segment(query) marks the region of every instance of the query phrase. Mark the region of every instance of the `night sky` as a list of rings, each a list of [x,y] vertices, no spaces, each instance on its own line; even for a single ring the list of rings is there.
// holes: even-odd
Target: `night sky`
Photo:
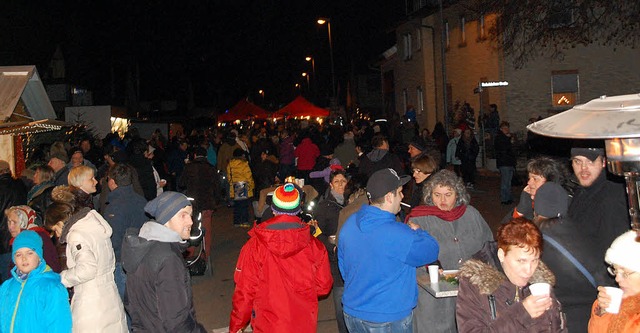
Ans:
[[[301,76],[302,71],[311,72],[311,65],[303,59],[308,55],[314,55],[319,92],[315,101],[322,106],[331,92],[330,52],[326,27],[315,24],[318,17],[331,17],[336,77],[340,88],[344,90],[349,73],[367,73],[369,65],[386,49],[395,43],[391,26],[402,17],[404,2],[383,0],[289,1],[218,1],[214,0],[152,1],[147,0],[121,1],[30,1],[2,0],[0,7],[0,65],[36,64],[41,75],[46,78],[48,65],[57,45],[61,45],[66,63],[67,83],[85,86],[93,91],[95,104],[122,104],[133,79],[140,73],[140,100],[174,99],[184,106],[192,90],[196,106],[205,107],[228,108],[239,99],[247,96],[259,104],[276,107],[293,99],[296,82],[307,85]],[[259,89],[265,89],[264,101],[258,94]]]

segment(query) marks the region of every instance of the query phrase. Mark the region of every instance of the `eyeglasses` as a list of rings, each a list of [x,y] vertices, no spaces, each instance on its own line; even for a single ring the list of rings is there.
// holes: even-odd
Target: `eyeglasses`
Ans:
[[[634,271],[628,272],[618,269],[613,266],[608,266],[607,269],[608,273],[615,277],[616,276],[619,274],[621,274],[624,279],[626,279],[631,275],[636,273],[638,273]]]

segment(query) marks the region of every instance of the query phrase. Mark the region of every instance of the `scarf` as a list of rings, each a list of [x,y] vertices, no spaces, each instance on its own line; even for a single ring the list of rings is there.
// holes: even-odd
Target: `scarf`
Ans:
[[[409,221],[412,217],[431,216],[435,216],[445,221],[452,222],[458,219],[463,216],[466,210],[467,205],[462,205],[455,207],[450,211],[444,211],[440,209],[436,206],[418,206],[412,209],[405,219],[405,223]]]
[[[608,328],[608,332],[622,332],[626,328],[633,328],[638,326],[633,324],[629,327],[625,327],[629,322],[633,321],[635,316],[637,316],[640,311],[640,295],[634,295],[636,296],[631,296],[623,300],[621,305],[619,314],[613,316],[610,323]],[[634,319],[638,320],[637,317]]]
[[[30,202],[35,197],[43,192],[48,188],[54,186],[53,182],[49,181],[47,181],[36,185],[32,187],[29,191],[27,195],[27,202]]]
[[[336,200],[337,203],[341,205],[344,205],[344,194],[339,194],[332,190],[330,190],[331,194]]]

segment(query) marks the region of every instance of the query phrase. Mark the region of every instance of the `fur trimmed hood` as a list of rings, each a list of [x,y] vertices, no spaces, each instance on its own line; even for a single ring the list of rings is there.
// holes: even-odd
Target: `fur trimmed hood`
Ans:
[[[470,259],[461,266],[460,276],[468,279],[479,290],[482,295],[491,295],[508,279],[505,274],[495,267],[491,265],[476,259]],[[552,286],[554,286],[556,282],[555,276],[547,266],[541,261],[540,262],[536,270],[529,281],[530,284],[544,282],[548,283]]]

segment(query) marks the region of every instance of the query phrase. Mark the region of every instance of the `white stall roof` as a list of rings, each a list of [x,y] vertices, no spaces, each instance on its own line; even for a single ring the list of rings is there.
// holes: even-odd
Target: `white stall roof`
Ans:
[[[27,111],[30,116],[22,116],[34,121],[48,119],[56,119],[56,115],[39,76],[35,66],[32,65],[28,66],[12,66],[0,67],[0,123],[8,120],[13,113],[20,98],[26,107]]]

